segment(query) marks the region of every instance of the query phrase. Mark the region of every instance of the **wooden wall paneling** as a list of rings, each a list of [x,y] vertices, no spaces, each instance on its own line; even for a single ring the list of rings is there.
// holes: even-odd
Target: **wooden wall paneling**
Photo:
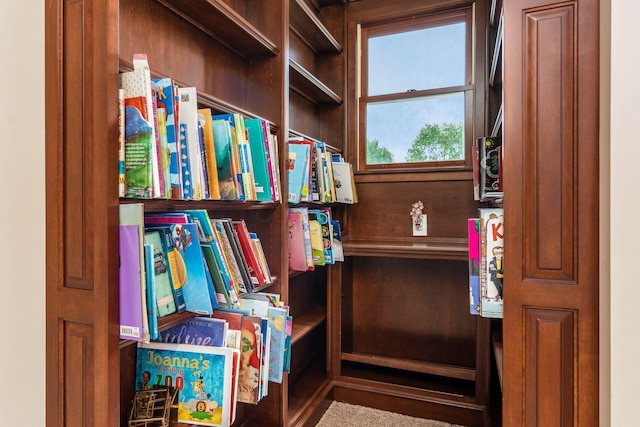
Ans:
[[[45,11],[45,28],[47,43],[45,62],[47,77],[45,84],[46,126],[46,189],[47,339],[46,391],[47,395],[47,425],[101,425],[115,427],[119,425],[119,385],[117,380],[119,373],[118,353],[117,260],[117,232],[118,214],[116,180],[116,151],[109,149],[110,137],[117,134],[117,103],[103,94],[117,92],[117,33],[104,30],[118,25],[118,3],[98,0],[49,2]]]
[[[505,122],[505,258],[517,261],[508,263],[505,272],[504,367],[504,399],[503,422],[505,426],[540,425],[598,425],[598,111],[598,0],[558,2],[521,0],[505,2]]]

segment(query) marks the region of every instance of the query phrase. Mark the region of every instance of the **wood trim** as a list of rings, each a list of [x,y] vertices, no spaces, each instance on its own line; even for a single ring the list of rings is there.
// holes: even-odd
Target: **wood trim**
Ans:
[[[599,60],[598,21],[599,0],[587,0],[556,2],[545,0],[516,0],[504,2],[505,43],[504,114],[504,135],[508,145],[504,161],[505,259],[516,260],[507,264],[505,271],[503,426],[521,426],[525,425],[594,426],[598,425],[598,223],[598,121]]]

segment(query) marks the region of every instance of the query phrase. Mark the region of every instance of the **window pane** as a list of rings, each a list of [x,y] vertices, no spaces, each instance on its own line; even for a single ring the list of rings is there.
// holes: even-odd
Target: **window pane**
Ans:
[[[367,143],[367,164],[464,160],[464,92],[459,93],[400,101],[371,103],[367,105],[366,135]]]
[[[465,85],[465,23],[458,23],[424,29],[368,38],[368,96],[406,92],[410,90],[423,90],[461,85]]]

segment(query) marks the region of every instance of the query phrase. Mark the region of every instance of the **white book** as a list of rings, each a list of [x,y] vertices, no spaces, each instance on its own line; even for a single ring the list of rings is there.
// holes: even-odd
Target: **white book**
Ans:
[[[195,87],[178,87],[179,105],[179,122],[187,125],[187,143],[193,191],[193,199],[200,200],[204,198],[203,178],[203,174],[201,158],[202,154],[201,152],[198,134],[198,116],[197,93]]]

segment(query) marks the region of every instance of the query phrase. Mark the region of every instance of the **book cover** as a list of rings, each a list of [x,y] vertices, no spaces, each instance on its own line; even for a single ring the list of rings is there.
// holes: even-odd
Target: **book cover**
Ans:
[[[287,163],[289,181],[288,186],[288,199],[289,203],[298,204],[308,193],[308,175],[310,160],[310,148],[309,144],[299,144],[289,144],[289,149]]]
[[[144,247],[144,203],[128,203],[119,205],[119,225],[131,225],[135,226],[138,232],[138,261],[140,278],[139,280],[142,310],[143,332],[143,341],[148,342],[150,338],[149,335],[149,327],[147,311],[148,311],[146,300],[147,291],[146,288],[146,273]]]
[[[217,318],[201,317],[195,317],[181,324],[160,332],[158,340],[160,342],[179,344],[186,344],[221,347],[226,346],[226,339],[228,328],[228,324],[226,320]]]
[[[334,261],[344,262],[344,255],[342,243],[342,237],[341,228],[339,220],[332,219],[332,238],[333,236],[332,245],[333,251]]]
[[[316,216],[314,211],[309,210],[309,226],[311,247],[312,253],[312,257],[314,265],[319,266],[323,266],[326,264],[324,251],[323,238],[322,227]]]
[[[217,164],[217,171],[221,200],[240,200],[239,185],[235,171],[235,167],[233,159],[232,134],[230,123],[222,119],[215,119],[215,115],[212,124],[214,139],[215,156]]]
[[[503,312],[503,297],[502,299],[504,261],[503,256],[504,250],[503,246],[504,240],[504,216],[502,208],[480,208],[481,258],[481,275],[480,279],[481,291],[481,313],[483,317],[502,318]]]
[[[163,114],[166,131],[167,149],[169,153],[169,180],[171,191],[171,198],[177,199],[181,198],[180,170],[181,170],[178,140],[179,135],[178,131],[176,93],[175,84],[171,78],[161,78],[153,80],[156,85],[157,106],[159,113],[159,118]]]
[[[198,115],[198,120],[197,124],[198,128],[198,140],[200,156],[199,158],[201,174],[201,188],[200,195],[201,199],[209,199],[209,185],[208,178],[207,161],[207,157],[205,147],[204,124],[200,119],[199,113]]]
[[[120,318],[120,338],[138,341],[143,341],[143,321],[140,267],[138,229],[136,225],[119,225],[119,254],[120,258],[119,273],[119,296]]]
[[[161,171],[163,186],[162,190],[164,198],[171,198],[172,192],[170,172],[170,153],[167,136],[166,111],[162,108],[157,108],[157,114],[158,132],[160,143],[160,154],[159,152]]]
[[[353,172],[351,164],[346,162],[332,162],[333,169],[334,183],[337,202],[350,204],[357,203],[357,196]]]
[[[252,200],[248,195],[246,186],[245,177],[243,177],[243,162],[241,158],[241,151],[240,146],[245,143],[245,136],[237,119],[237,114],[230,113],[212,115],[213,120],[222,120],[227,123],[230,134],[230,140],[224,142],[229,144],[230,155],[229,159],[232,165],[231,170],[235,176],[233,178],[235,182],[237,193],[237,200]]]
[[[125,197],[140,198],[151,198],[153,186],[152,181],[152,149],[154,144],[153,127],[149,119],[144,87],[144,76],[142,72],[131,71],[120,74],[120,84],[124,91],[124,163],[125,185]]]
[[[473,184],[473,195],[475,201],[480,201],[480,171],[479,148],[480,138],[477,138],[472,146],[472,162]]]
[[[334,258],[332,244],[332,224],[331,209],[327,207],[322,207],[315,209],[309,209],[309,215],[313,214],[321,226],[321,230],[325,263],[330,265],[335,263]]]
[[[267,284],[273,283],[273,279],[263,247],[261,242],[256,233],[249,233],[250,239],[260,267],[264,277]]]
[[[270,180],[274,197],[274,201],[281,201],[281,196],[280,170],[279,153],[277,135],[271,134],[270,132],[270,128],[266,120],[263,124],[265,134],[268,135],[270,172]]]
[[[155,143],[154,149],[152,151],[153,168],[152,168],[154,192],[153,194],[154,198],[164,198],[166,195],[165,191],[164,174],[162,160],[162,143],[160,133],[157,109],[157,99],[155,83],[150,79],[150,84],[151,92],[150,92],[152,103],[152,121],[154,129]]]
[[[158,315],[157,304],[155,303],[156,299],[155,274],[153,274],[153,245],[144,243],[145,268],[147,272],[146,277],[146,289],[147,311],[149,327],[149,336],[151,340],[157,339],[158,335]]]
[[[288,313],[288,309],[282,308],[268,307],[268,319],[271,330],[271,337],[269,357],[269,373],[268,380],[281,384],[284,371],[284,365],[286,338],[286,325]]]
[[[301,212],[289,210],[288,215],[288,230],[289,242],[288,246],[289,250],[289,269],[295,271],[307,271],[308,267],[305,245],[304,233]]]
[[[178,402],[177,421],[183,423],[211,426],[227,427],[231,425],[233,406],[232,398],[234,377],[234,370],[239,371],[237,350],[226,347],[196,346],[197,345],[161,343],[151,343],[138,345],[136,363],[136,376],[139,380],[137,388],[141,390],[144,386],[140,379],[151,378],[150,387],[174,383],[178,390]]]
[[[209,288],[207,281],[203,255],[198,237],[198,232],[195,224],[190,223],[188,224],[172,224],[170,227],[176,252],[178,270],[182,272],[178,276],[180,279],[186,306],[186,310],[200,314],[211,314],[213,310]]]
[[[244,403],[257,404],[260,399],[259,389],[261,374],[263,344],[262,335],[262,319],[257,316],[243,315],[241,326],[240,368],[238,386],[238,401]]]
[[[218,170],[215,149],[211,110],[208,108],[198,109],[198,120],[203,130],[204,142],[204,150],[206,161],[206,166],[209,194],[209,198],[213,200],[220,200],[221,198],[218,180]]]
[[[145,223],[145,230],[156,230],[160,231],[164,250],[166,255],[167,265],[170,273],[173,297],[177,312],[180,313],[186,311],[186,305],[184,299],[183,289],[184,279],[182,276],[184,273],[184,269],[180,267],[182,263],[181,258],[176,249],[174,243],[172,232],[169,224],[151,224]]]
[[[176,307],[173,295],[173,286],[171,280],[171,274],[169,269],[164,240],[163,232],[156,229],[154,230],[146,230],[144,239],[146,244],[152,245],[153,251],[153,258],[152,269],[148,271],[154,276],[155,292],[155,304],[157,308],[157,317],[163,317],[176,312]]]
[[[494,137],[485,137],[479,138],[478,144],[479,150],[479,158],[480,170],[479,183],[480,199],[483,200],[490,198],[499,198],[503,196],[503,192],[500,190],[501,186],[499,181],[501,160],[500,159],[500,148],[502,145],[502,137],[498,136]]]
[[[146,54],[142,53],[137,53],[133,55],[133,71],[142,75],[144,80],[143,86],[147,115],[147,119],[151,127],[151,148],[150,152],[152,175],[152,197],[156,198],[161,197],[161,187],[159,163],[159,140],[157,130],[155,94],[155,85],[151,79],[151,73]]]
[[[270,180],[270,169],[268,149],[268,137],[264,134],[263,119],[255,118],[245,118],[244,121],[248,136],[249,146],[251,150],[251,155],[256,195],[256,199],[260,201],[273,201],[272,184]]]
[[[186,143],[191,174],[190,173],[192,191],[191,198],[195,200],[202,200],[204,192],[202,185],[203,175],[201,164],[202,153],[201,153],[198,135],[197,96],[197,92],[195,87],[179,87],[178,90],[180,115],[179,120],[180,125],[186,125]]]
[[[480,315],[481,304],[480,299],[480,288],[479,284],[480,280],[480,218],[470,218],[468,221],[468,242],[469,264],[469,288],[470,314],[476,315]]]

